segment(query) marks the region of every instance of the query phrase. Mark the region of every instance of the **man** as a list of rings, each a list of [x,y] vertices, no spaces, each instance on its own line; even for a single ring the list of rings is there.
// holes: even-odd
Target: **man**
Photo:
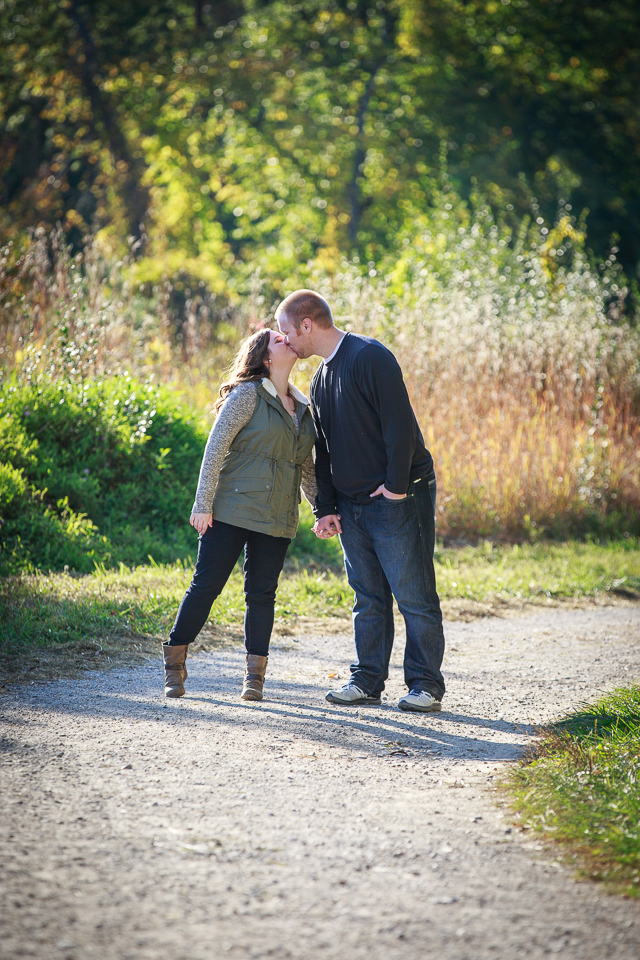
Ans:
[[[385,684],[394,637],[393,595],[407,624],[403,675],[410,692],[398,701],[402,711],[439,712],[445,687],[440,669],[444,651],[442,619],[433,566],[436,484],[432,458],[425,446],[396,360],[390,351],[374,339],[336,329],[328,302],[311,290],[298,290],[281,302],[275,314],[281,332],[300,359],[316,355],[324,359],[313,378],[311,396],[317,432],[316,451],[317,495],[314,530],[321,539],[340,534],[348,580],[355,593],[353,617],[357,658],[348,684],[327,694],[328,702],[343,705],[378,704]]]

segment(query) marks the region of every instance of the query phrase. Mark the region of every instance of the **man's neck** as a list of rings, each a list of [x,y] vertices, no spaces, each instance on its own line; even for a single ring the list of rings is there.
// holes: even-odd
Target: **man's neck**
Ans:
[[[345,332],[338,329],[339,328],[332,327],[316,339],[315,347],[315,351],[317,355],[325,359],[331,356],[345,335]]]

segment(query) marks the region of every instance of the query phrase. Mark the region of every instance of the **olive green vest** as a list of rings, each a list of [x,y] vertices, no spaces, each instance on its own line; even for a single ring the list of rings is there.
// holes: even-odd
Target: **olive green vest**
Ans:
[[[298,435],[292,418],[283,406],[270,380],[264,379],[257,387],[258,401],[250,420],[236,435],[223,462],[213,501],[213,517],[222,522],[279,537],[294,538],[298,524],[302,465],[312,451],[315,441],[315,430],[308,400],[295,387],[289,387],[295,399],[300,430]]]

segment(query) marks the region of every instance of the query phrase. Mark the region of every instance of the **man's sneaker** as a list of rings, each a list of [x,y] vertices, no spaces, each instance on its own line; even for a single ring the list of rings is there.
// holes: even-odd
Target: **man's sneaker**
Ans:
[[[338,690],[332,690],[327,693],[325,699],[332,704],[345,705],[378,705],[382,702],[380,696],[370,696],[354,683],[351,681]]]
[[[400,709],[404,711],[423,712],[439,712],[441,709],[441,702],[427,692],[414,687],[409,693],[400,699],[398,705]]]

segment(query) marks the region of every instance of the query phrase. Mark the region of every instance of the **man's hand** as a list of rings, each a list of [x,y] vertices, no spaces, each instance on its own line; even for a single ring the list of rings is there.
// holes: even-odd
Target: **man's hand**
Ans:
[[[319,539],[328,539],[338,534],[342,533],[342,529],[339,515],[328,515],[316,521],[313,527],[313,531]]]
[[[393,500],[401,500],[406,498],[406,494],[402,495],[393,493],[387,490],[383,483],[369,496],[374,497],[381,495],[388,499]]]
[[[207,528],[212,525],[212,513],[205,514],[203,513],[193,513],[190,518],[190,524],[197,530],[200,535],[204,534]]]

